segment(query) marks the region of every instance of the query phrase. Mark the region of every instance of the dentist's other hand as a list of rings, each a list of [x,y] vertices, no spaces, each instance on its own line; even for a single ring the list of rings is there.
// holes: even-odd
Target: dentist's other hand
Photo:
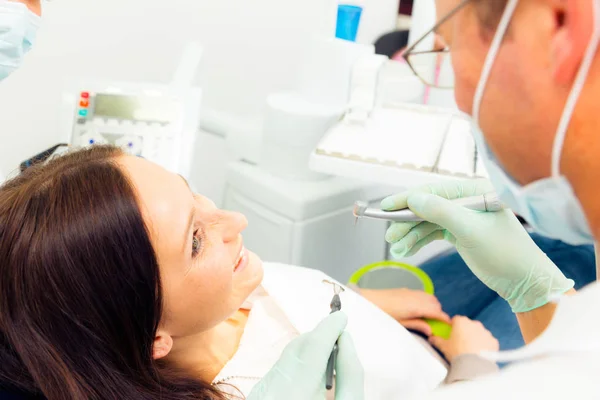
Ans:
[[[326,395],[325,382],[325,374],[327,363],[336,340],[338,340],[339,350],[336,365],[335,400],[364,400],[364,374],[350,335],[344,332],[347,322],[347,316],[342,312],[336,312],[325,319],[311,332],[300,336],[289,344],[284,351],[280,359],[266,376],[255,386],[246,400],[324,400]]]
[[[386,233],[386,240],[392,244],[391,252],[394,257],[399,258],[413,255],[427,244],[435,240],[444,239],[452,243],[471,270],[481,281],[509,302],[514,312],[526,312],[544,305],[557,296],[563,294],[573,288],[574,282],[566,278],[556,266],[535,244],[513,213],[509,210],[494,212],[477,212],[454,204],[448,200],[485,194],[495,190],[488,180],[457,180],[437,183],[389,197],[383,200],[381,205],[384,210],[396,210],[408,207],[427,222],[393,223]]]

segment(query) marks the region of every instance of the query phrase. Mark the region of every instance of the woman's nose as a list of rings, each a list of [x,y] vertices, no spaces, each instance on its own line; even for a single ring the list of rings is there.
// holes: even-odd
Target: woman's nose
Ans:
[[[224,242],[236,241],[243,230],[247,227],[248,223],[246,217],[242,214],[237,212],[227,211],[222,211],[222,219],[220,224],[222,228]]]

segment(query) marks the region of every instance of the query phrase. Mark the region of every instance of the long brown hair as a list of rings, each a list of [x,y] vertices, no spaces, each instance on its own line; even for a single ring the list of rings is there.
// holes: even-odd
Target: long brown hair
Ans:
[[[53,400],[76,399],[222,399],[222,395],[208,383],[202,382],[153,359],[152,348],[162,311],[162,295],[158,263],[132,185],[117,163],[122,151],[112,147],[94,147],[64,155],[44,165],[32,167],[0,187],[0,388],[15,390]]]

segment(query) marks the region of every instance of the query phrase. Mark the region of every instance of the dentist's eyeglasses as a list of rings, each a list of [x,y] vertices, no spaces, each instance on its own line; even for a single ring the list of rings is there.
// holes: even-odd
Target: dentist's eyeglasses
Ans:
[[[454,87],[439,79],[439,71],[442,66],[450,61],[450,50],[443,41],[436,33],[439,27],[451,18],[467,4],[470,0],[462,0],[459,4],[440,20],[427,32],[408,48],[402,56],[413,72],[425,85],[436,88],[451,89]],[[426,39],[429,39],[430,35],[435,35],[433,50],[420,50],[420,46]],[[419,50],[416,50],[418,46]]]

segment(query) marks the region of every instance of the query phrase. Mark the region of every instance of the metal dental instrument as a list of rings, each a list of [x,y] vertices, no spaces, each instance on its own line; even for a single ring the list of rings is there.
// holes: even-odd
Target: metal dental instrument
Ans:
[[[408,209],[404,209],[395,211],[388,211],[372,208],[368,208],[368,204],[363,202],[356,202],[354,206],[353,213],[356,218],[367,218],[385,220],[397,222],[421,222],[424,220]],[[494,191],[483,195],[461,198],[450,201],[456,204],[475,211],[488,212],[496,212],[508,208],[505,204],[501,202],[498,196]]]
[[[328,362],[326,370],[326,389],[330,391],[333,387],[334,370],[339,349],[336,341],[330,356]],[[346,290],[340,285],[336,283],[327,280],[323,280],[323,283],[332,284],[334,291],[334,295],[330,304],[330,308],[331,310],[330,314],[341,310],[341,300],[339,294]]]

